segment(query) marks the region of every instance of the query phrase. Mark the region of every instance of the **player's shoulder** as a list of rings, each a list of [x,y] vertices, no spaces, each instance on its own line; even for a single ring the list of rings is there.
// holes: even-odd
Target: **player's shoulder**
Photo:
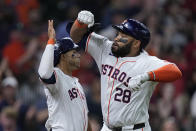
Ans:
[[[143,52],[141,54],[143,57],[142,58],[147,61],[151,61],[162,60],[156,56],[152,56],[148,54],[148,51],[147,53],[144,49]]]
[[[55,66],[54,71],[56,78],[65,78],[69,75],[64,74],[62,70],[56,67]]]
[[[56,74],[60,74],[62,72],[59,68],[55,67],[54,68],[54,73]]]
[[[151,65],[149,66],[156,65],[158,66],[159,65],[162,66],[160,65],[164,66],[162,65],[175,64],[173,63],[168,61],[157,57],[158,56],[152,56],[148,54],[146,58],[145,56],[144,62],[145,60],[146,65]]]
[[[56,67],[54,67],[54,71],[57,73],[59,73],[64,74],[62,70],[60,68]]]
[[[156,56],[150,56],[150,54],[147,58],[148,61],[160,61],[161,59]]]
[[[164,61],[164,60],[161,59],[156,56],[152,56],[150,55],[145,51],[143,51],[142,54],[142,59],[140,59],[141,61],[146,63],[147,64],[151,64],[149,65],[153,64],[157,63],[157,64]]]

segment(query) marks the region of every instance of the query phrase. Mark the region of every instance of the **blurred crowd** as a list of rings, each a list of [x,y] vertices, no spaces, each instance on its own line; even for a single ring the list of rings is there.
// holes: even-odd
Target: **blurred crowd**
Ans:
[[[95,16],[95,21],[101,23],[101,27],[96,32],[107,37],[112,40],[115,36],[117,32],[110,26],[113,24],[118,24],[122,22],[127,18],[133,18],[142,22],[149,27],[151,34],[151,40],[146,50],[151,54],[168,61],[174,62],[179,67],[183,74],[183,78],[172,83],[160,83],[157,87],[152,97],[149,110],[150,118],[150,124],[153,131],[196,131],[196,0],[0,0],[0,131],[46,131],[45,125],[48,115],[45,95],[43,91],[43,86],[39,80],[39,77],[37,72],[40,60],[47,41],[47,19],[54,19],[57,40],[68,35],[65,28],[69,21],[74,21],[77,15],[80,10],[90,10]],[[100,84],[99,73],[96,65],[92,58],[87,54],[81,52],[81,68],[72,74],[80,79],[80,82],[85,89],[89,111],[90,120],[94,131],[99,131],[102,125],[102,115],[100,101]]]

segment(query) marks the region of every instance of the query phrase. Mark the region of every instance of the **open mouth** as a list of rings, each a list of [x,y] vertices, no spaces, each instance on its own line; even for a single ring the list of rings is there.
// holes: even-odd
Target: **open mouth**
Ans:
[[[114,51],[118,50],[119,46],[115,41],[112,45],[112,50]]]
[[[112,46],[114,47],[118,47],[118,46],[117,42],[114,42]]]

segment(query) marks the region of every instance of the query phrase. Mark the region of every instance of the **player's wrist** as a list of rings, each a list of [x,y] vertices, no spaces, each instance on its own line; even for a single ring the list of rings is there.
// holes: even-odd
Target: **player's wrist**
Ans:
[[[156,77],[154,71],[150,71],[149,73],[148,71],[149,79],[149,80],[154,81],[156,80]]]
[[[76,19],[74,23],[74,25],[75,25],[79,28],[87,28],[88,26],[89,25],[81,22],[77,19]]]
[[[149,81],[150,79],[150,75],[148,73],[144,73],[142,77],[143,79],[141,80],[145,81]]]
[[[50,44],[54,45],[55,43],[55,39],[53,38],[49,38],[47,44]]]

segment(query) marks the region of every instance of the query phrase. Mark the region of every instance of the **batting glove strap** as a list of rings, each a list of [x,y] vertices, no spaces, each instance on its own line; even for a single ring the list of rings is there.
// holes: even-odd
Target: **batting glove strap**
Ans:
[[[84,10],[84,11],[79,12],[77,19],[79,22],[83,23],[88,25],[88,28],[92,27],[94,24],[94,15],[89,11]]]

